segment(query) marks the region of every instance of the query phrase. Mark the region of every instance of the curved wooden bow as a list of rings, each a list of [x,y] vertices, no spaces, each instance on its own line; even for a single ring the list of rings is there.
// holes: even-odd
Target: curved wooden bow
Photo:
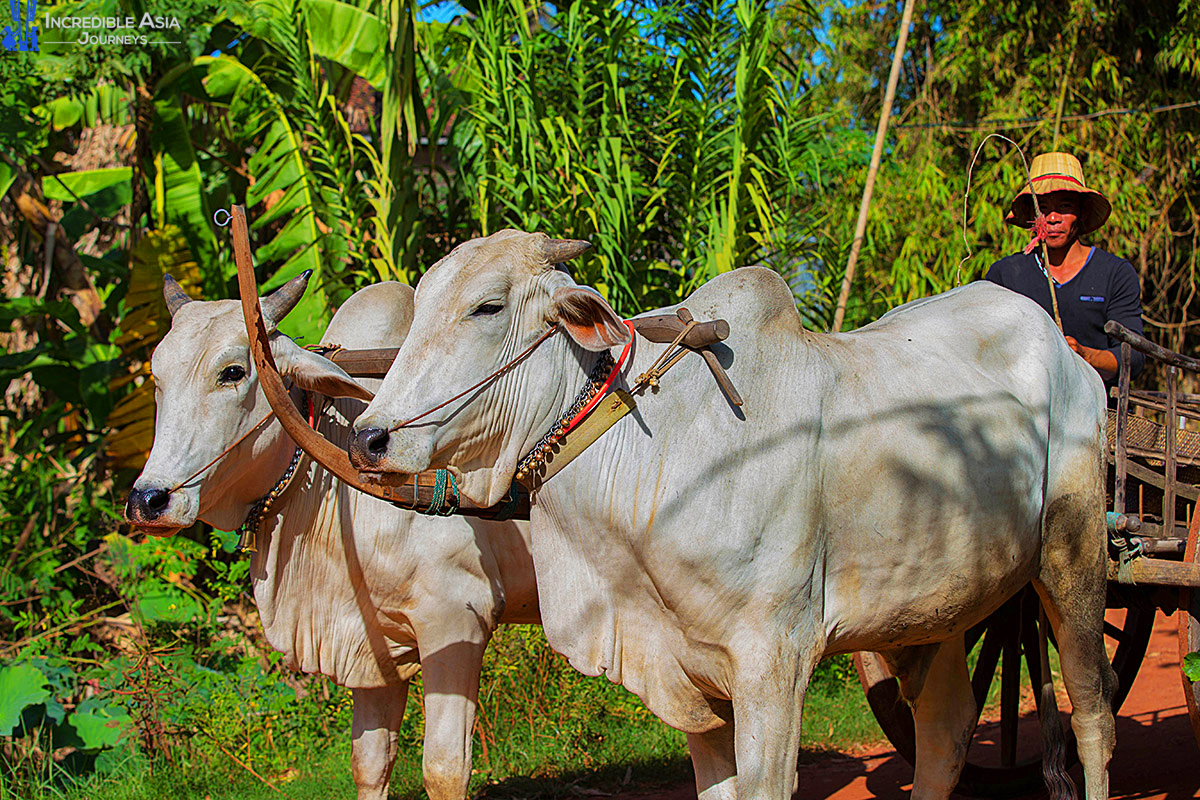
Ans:
[[[242,306],[250,344],[250,352],[256,366],[260,384],[276,416],[289,436],[310,456],[337,478],[357,490],[406,509],[424,511],[434,505],[436,498],[436,473],[431,471],[408,477],[399,486],[365,482],[350,462],[347,453],[310,427],[292,402],[271,353],[266,325],[259,301],[253,270],[244,207],[234,205],[232,211],[232,236]],[[492,519],[529,519],[529,497],[526,488],[514,482],[515,502],[485,508],[477,506],[465,498],[459,500],[456,514]]]

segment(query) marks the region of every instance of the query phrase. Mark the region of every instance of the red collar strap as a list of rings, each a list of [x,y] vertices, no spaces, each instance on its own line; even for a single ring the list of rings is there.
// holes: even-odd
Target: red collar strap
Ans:
[[[629,355],[633,341],[636,335],[633,323],[628,320],[623,321],[630,333],[630,338],[607,378],[593,397],[563,428],[563,434],[573,429],[579,422],[583,420],[608,392]]]
[[[580,393],[570,407],[533,446],[515,467],[514,478],[519,481],[524,479],[532,470],[536,470],[546,457],[566,434],[580,424],[609,392],[616,378],[627,359],[636,334],[632,322],[624,321],[630,332],[630,340],[625,346],[619,359],[615,363],[607,350],[600,352],[600,358],[593,368]],[[609,363],[614,363],[605,380],[601,383],[598,374]],[[567,415],[576,407],[580,408],[567,419]],[[557,468],[568,462],[562,461]]]

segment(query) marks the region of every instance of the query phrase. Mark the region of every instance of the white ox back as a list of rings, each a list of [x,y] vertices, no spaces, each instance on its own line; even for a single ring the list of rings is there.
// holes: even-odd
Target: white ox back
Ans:
[[[974,284],[896,309],[873,324],[844,336],[805,332],[787,285],[769,269],[744,268],[716,277],[684,303],[697,319],[726,318],[732,334],[715,349],[746,402],[740,412],[728,403],[699,357],[686,356],[624,419],[538,491],[532,514],[532,539],[545,630],[551,645],[586,675],[604,675],[637,693],[660,718],[685,732],[704,734],[738,718],[723,746],[692,738],[699,791],[729,792],[735,734],[738,796],[779,796],[793,775],[803,686],[820,656],[862,649],[897,652],[958,637],[1041,572],[1053,511],[1080,508],[1077,542],[1056,555],[1097,627],[1103,602],[1103,533],[1099,466],[1104,404],[1101,380],[1067,345],[1048,317],[1031,301],[991,284]],[[496,368],[551,322],[566,322],[562,289],[580,297],[565,274],[514,256],[513,233],[484,258],[489,240],[450,256],[428,273],[418,291],[413,327],[390,374],[355,428],[389,428]],[[472,404],[453,406],[436,422],[396,431],[374,469],[458,467],[477,500],[489,500],[512,474],[513,453],[522,453],[549,427],[595,361],[573,334],[556,336]],[[638,338],[620,384],[630,384],[665,348]],[[484,322],[472,307],[504,296],[509,321]],[[1090,669],[1107,670],[1090,650]]]

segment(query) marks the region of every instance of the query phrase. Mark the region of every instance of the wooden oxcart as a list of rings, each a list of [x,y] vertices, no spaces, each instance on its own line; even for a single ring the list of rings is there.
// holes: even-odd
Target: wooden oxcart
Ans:
[[[1112,701],[1116,712],[1127,697],[1145,654],[1157,610],[1177,616],[1180,661],[1189,652],[1200,651],[1200,564],[1197,559],[1198,499],[1200,495],[1200,433],[1177,427],[1180,419],[1200,420],[1200,395],[1179,392],[1180,371],[1200,373],[1200,361],[1157,346],[1112,321],[1105,329],[1123,343],[1116,409],[1109,411],[1108,430],[1109,576],[1105,636],[1119,685]],[[1030,585],[965,635],[975,697],[980,710],[999,683],[999,734],[991,727],[973,741],[957,792],[978,797],[1001,798],[1024,796],[1042,786],[1042,755],[1018,747],[1018,723],[1022,715],[1021,696],[1030,692],[1040,705],[1041,665],[1038,630],[1044,619],[1036,593]],[[873,713],[890,742],[905,759],[914,764],[915,744],[912,713],[881,655],[859,652],[854,661]],[[1130,351],[1134,347],[1162,364],[1167,380],[1167,392],[1136,391],[1129,388]],[[1200,683],[1190,681],[1180,672],[1196,743],[1200,746]],[[1068,749],[1068,767],[1075,759],[1073,740]],[[1035,726],[1027,732],[1037,738]]]

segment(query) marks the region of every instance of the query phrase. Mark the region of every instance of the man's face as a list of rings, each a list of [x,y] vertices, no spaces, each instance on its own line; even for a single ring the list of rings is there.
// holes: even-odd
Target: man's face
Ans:
[[[1068,246],[1078,237],[1078,216],[1080,209],[1080,201],[1077,193],[1068,191],[1055,191],[1038,197],[1038,202],[1049,226],[1049,234],[1046,240],[1047,247],[1060,248]]]

